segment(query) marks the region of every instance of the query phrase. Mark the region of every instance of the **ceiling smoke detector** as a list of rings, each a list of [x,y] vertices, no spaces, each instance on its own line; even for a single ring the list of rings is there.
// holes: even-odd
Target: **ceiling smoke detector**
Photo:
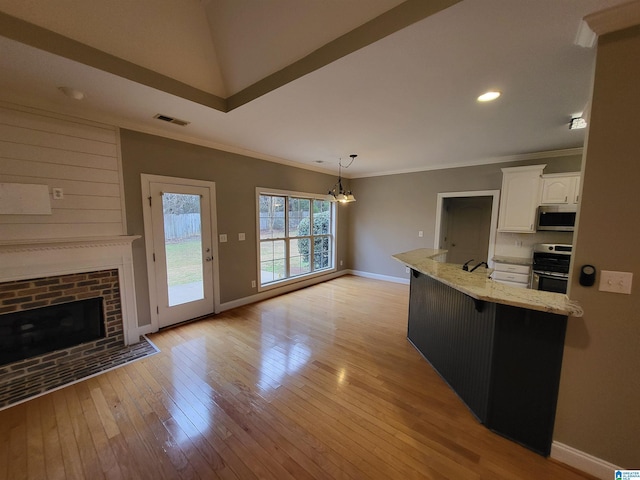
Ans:
[[[191,123],[187,121],[179,119],[165,115],[160,114],[156,114],[153,118],[164,121],[170,123],[176,124],[181,126],[185,126]]]

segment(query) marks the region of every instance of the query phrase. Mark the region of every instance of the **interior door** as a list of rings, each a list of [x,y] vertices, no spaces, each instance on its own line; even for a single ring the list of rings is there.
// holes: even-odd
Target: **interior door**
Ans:
[[[153,252],[157,309],[159,327],[165,327],[214,312],[212,234],[209,189],[204,187],[164,183],[150,182],[150,187]]]
[[[448,251],[447,262],[461,264],[473,259],[472,266],[482,261],[487,261],[491,221],[492,197],[463,197],[446,199],[445,207],[447,212],[446,232],[444,246]]]

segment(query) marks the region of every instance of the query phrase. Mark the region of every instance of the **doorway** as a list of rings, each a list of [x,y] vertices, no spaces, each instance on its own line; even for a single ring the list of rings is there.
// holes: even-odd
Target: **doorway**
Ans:
[[[473,259],[475,264],[484,261],[491,265],[495,249],[495,235],[497,227],[497,219],[499,196],[499,190],[490,191],[462,192],[439,193],[437,203],[435,247],[448,250],[447,259],[448,263],[462,264]]]
[[[149,278],[150,308],[154,329],[166,327],[188,320],[219,311],[217,245],[213,240],[215,236],[215,184],[210,182],[142,175],[145,230],[145,243],[147,251],[147,270]]]

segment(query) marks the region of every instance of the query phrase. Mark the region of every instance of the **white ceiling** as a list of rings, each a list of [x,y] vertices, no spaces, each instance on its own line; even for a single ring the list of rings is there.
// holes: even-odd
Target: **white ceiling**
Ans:
[[[357,177],[485,163],[533,153],[582,147],[585,130],[569,131],[570,115],[584,111],[590,96],[595,50],[574,43],[583,16],[624,2],[624,0],[464,0],[251,100],[227,113],[14,40],[15,35],[0,36],[0,100],[73,115],[316,170],[336,172],[339,158],[359,154],[345,176]],[[213,96],[227,98],[298,61],[328,43],[401,4],[401,0],[118,0],[0,0],[0,11],[156,72]],[[476,97],[489,88],[503,91],[502,97],[491,104],[478,104]],[[61,86],[75,87],[87,93],[83,101],[68,99],[57,90]],[[192,122],[186,127],[163,123],[152,118],[157,112]],[[455,1],[431,0],[433,4],[447,4]]]

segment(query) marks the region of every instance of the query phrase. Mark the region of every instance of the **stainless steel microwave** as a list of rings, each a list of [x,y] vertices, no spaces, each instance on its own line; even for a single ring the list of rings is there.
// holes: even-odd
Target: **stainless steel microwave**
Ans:
[[[577,209],[577,205],[573,204],[566,205],[543,205],[538,208],[536,226],[536,230],[541,231],[574,231]]]

